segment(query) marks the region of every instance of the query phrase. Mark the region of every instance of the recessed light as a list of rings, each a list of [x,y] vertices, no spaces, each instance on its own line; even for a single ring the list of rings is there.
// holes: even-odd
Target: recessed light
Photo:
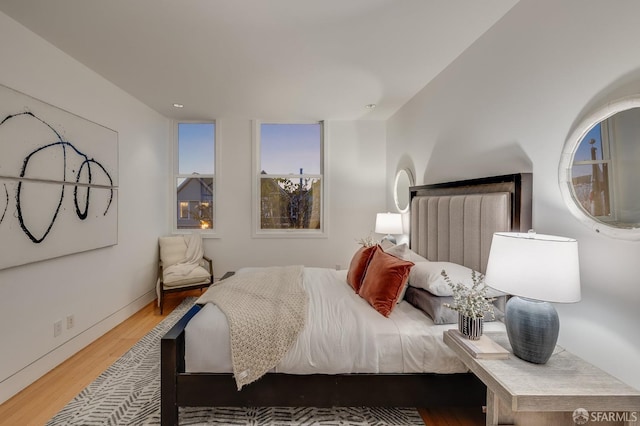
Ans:
[[[183,108],[184,106],[184,105],[179,103],[175,103],[172,105],[176,108]]]
[[[372,104],[374,103],[365,105],[366,108],[369,109],[374,109],[376,108],[376,104]]]

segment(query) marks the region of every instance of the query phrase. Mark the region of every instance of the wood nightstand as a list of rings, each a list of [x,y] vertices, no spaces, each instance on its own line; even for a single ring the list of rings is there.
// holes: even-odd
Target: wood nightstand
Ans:
[[[486,425],[536,425],[567,425],[586,424],[573,421],[573,412],[580,408],[587,410],[589,418],[588,424],[607,425],[640,425],[640,392],[569,352],[558,347],[548,362],[542,366],[521,360],[511,353],[509,359],[476,359],[445,331],[443,340],[459,357],[462,361],[487,387],[487,410]],[[490,338],[507,350],[512,351],[505,333],[484,333]]]

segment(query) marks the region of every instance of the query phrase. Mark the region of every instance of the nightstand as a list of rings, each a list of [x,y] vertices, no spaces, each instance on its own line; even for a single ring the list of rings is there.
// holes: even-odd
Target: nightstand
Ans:
[[[487,408],[486,425],[521,425],[526,426],[587,424],[574,421],[573,416],[576,409],[584,409],[590,424],[607,425],[640,425],[640,392],[569,352],[558,347],[548,362],[542,365],[530,363],[520,359],[511,353],[508,359],[486,359],[476,358],[448,333],[444,331],[443,340],[458,356],[462,361],[487,387]],[[507,350],[511,351],[506,333],[485,333],[488,337]]]

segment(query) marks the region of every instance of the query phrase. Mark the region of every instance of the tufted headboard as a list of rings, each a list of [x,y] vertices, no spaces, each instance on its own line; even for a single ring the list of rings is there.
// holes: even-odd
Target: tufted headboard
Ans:
[[[452,182],[410,187],[411,205],[411,217],[410,238],[412,250],[432,261],[448,261],[464,265],[470,268],[485,273],[493,233],[506,231],[526,232],[532,227],[532,175],[528,173],[515,174]]]

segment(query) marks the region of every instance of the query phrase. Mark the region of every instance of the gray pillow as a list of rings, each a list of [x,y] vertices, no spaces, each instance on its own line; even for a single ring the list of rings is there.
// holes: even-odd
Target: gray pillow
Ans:
[[[445,303],[453,303],[453,296],[435,296],[425,290],[409,286],[406,291],[405,296],[405,300],[415,307],[423,311],[433,320],[435,324],[444,324],[457,323],[458,319],[457,312],[442,305]]]
[[[432,319],[435,324],[453,324],[458,322],[458,312],[444,306],[445,303],[453,304],[453,296],[436,296],[425,290],[409,286],[406,291],[405,296],[405,300],[418,309],[422,310]],[[500,320],[505,315],[494,305],[495,319]],[[493,320],[490,315],[485,315],[485,321],[489,322]]]

